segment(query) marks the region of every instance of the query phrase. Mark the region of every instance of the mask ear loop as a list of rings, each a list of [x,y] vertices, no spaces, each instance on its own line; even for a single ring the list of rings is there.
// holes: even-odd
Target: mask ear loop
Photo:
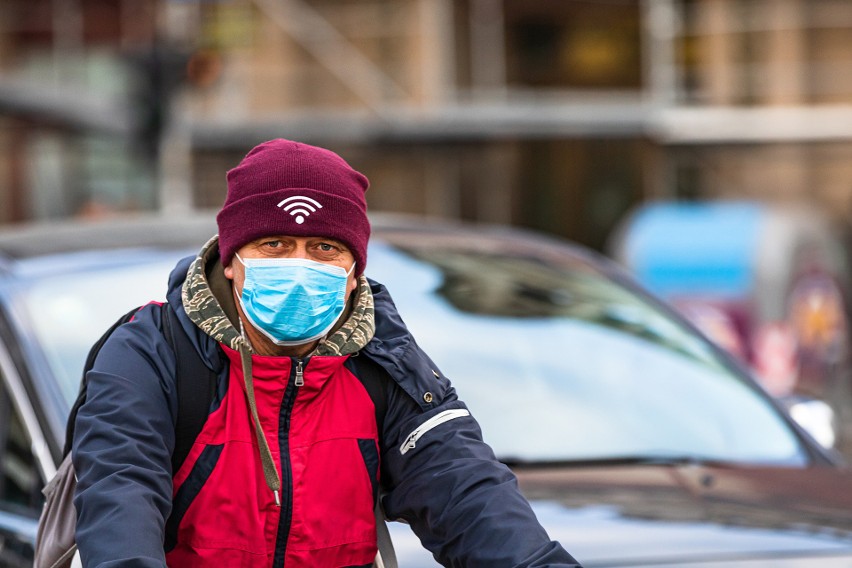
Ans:
[[[242,318],[239,318],[240,335],[245,342],[250,348],[254,353],[254,349],[246,332],[244,324]]]
[[[236,287],[231,282],[232,297],[239,310],[240,313],[238,318],[240,331],[240,336],[253,352],[253,347],[246,332],[243,320],[241,301],[237,294]],[[245,266],[243,259],[236,253],[233,255]]]

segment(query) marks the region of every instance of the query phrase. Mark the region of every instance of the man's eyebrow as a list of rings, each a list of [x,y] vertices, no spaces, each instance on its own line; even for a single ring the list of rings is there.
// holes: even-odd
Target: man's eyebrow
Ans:
[[[343,242],[337,239],[330,237],[312,237],[311,240],[315,240],[320,241],[332,243],[348,249],[349,247]]]
[[[272,235],[268,235],[254,239],[248,244],[261,244],[265,242],[279,240],[283,240],[283,238],[279,236]]]
[[[297,237],[286,235],[266,235],[257,238],[250,242],[261,242],[275,240],[284,240],[293,239]]]

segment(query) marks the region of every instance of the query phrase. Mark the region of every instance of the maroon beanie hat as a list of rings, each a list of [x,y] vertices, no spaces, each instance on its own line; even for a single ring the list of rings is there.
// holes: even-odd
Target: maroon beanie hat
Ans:
[[[221,262],[227,267],[237,249],[256,239],[272,235],[329,237],[338,240],[348,246],[354,256],[356,276],[362,274],[365,268],[370,227],[366,212],[365,193],[370,184],[365,176],[351,168],[340,156],[328,150],[288,140],[276,139],[259,145],[252,149],[238,165],[227,173],[228,192],[225,202],[217,216]]]

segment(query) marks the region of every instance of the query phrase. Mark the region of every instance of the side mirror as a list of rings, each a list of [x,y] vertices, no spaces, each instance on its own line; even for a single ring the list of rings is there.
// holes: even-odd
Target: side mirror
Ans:
[[[837,421],[833,409],[825,402],[821,400],[799,396],[782,397],[780,401],[787,409],[792,418],[821,445],[828,449],[833,449],[837,441]]]

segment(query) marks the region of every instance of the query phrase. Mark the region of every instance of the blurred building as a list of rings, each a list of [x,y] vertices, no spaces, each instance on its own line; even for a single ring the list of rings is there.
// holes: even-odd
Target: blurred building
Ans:
[[[112,210],[149,209],[157,207],[157,195],[150,160],[145,158],[139,135],[145,112],[131,100],[137,78],[132,69],[132,57],[140,57],[155,45],[157,7],[154,0],[126,1],[60,0],[3,0],[0,4],[0,222],[90,214]]]
[[[652,122],[652,137],[665,150],[667,167],[656,185],[680,195],[755,197],[787,202],[817,204],[844,221],[852,216],[852,20],[852,3],[843,0],[693,0],[672,5],[676,12],[669,81],[671,100]]]
[[[224,200],[224,174],[253,144],[278,135],[316,143],[340,152],[374,181],[369,198],[373,209],[414,212],[531,226],[600,247],[616,221],[636,202],[659,196],[737,196],[817,203],[841,218],[852,213],[852,4],[847,0],[125,0],[3,0],[0,13],[0,221],[92,213],[110,209],[216,207]]]

